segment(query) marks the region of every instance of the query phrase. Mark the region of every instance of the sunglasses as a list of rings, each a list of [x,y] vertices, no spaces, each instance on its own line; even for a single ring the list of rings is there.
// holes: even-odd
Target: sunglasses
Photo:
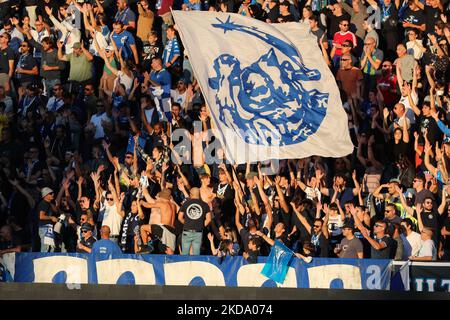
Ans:
[[[316,228],[320,228],[322,226],[318,225],[314,225],[313,227]]]
[[[347,44],[343,44],[342,47],[351,47],[351,46]]]
[[[115,199],[111,198],[107,198],[107,201],[113,201]]]
[[[352,59],[341,59],[341,61],[350,61]]]
[[[83,230],[81,231],[82,233],[86,233],[90,230]]]
[[[21,45],[21,47],[28,47],[28,45]]]

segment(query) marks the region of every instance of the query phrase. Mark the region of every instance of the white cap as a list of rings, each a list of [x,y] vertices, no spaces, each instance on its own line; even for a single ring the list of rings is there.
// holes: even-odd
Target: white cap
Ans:
[[[54,192],[51,188],[47,187],[45,187],[41,190],[41,194],[42,198],[43,198],[49,194]]]

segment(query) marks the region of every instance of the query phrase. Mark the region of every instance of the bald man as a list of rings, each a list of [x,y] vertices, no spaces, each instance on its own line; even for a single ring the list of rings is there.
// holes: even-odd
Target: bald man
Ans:
[[[200,198],[200,188],[192,188],[190,192],[190,198],[185,201],[179,211],[178,220],[183,224],[182,243],[182,254],[185,255],[189,254],[192,245],[192,255],[199,255],[202,242],[202,236],[204,227],[208,226],[211,221],[211,213],[208,204]]]
[[[110,254],[108,255],[117,254],[121,254],[122,252],[117,244],[112,241],[109,239],[110,235],[110,230],[109,226],[105,225],[101,227],[100,232],[101,239],[97,241],[93,244],[91,253],[94,254]]]

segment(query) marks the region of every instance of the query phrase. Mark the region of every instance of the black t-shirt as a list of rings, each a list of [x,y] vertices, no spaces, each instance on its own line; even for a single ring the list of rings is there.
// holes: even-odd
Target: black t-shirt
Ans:
[[[249,256],[247,259],[247,262],[250,263],[257,263],[257,258],[260,254],[261,253],[257,250],[252,250],[248,252]]]
[[[441,132],[435,120],[430,116],[426,117],[422,115],[421,115],[419,120],[420,124],[420,133],[422,137],[425,133],[425,129],[429,130],[428,131],[428,135],[427,136],[429,141],[432,146],[435,146],[436,142],[440,140],[441,134]]]
[[[426,22],[425,17],[424,11],[422,10],[413,11],[408,7],[404,12],[404,17],[403,21],[408,22],[415,25],[421,25],[425,23]]]
[[[83,237],[81,238],[80,243],[85,246],[91,249],[96,240],[93,236],[92,236],[87,239],[86,239]],[[77,252],[82,253],[86,253],[86,251],[77,248]]]
[[[425,32],[426,34],[433,33],[434,31],[434,26],[437,21],[440,20],[440,16],[441,12],[438,8],[434,8],[430,6],[426,5],[425,4],[424,13],[424,19],[426,24],[426,28]]]
[[[189,199],[181,206],[180,211],[184,213],[184,217],[185,221],[184,226],[184,230],[194,230],[197,232],[202,232],[204,225],[205,218],[207,213],[210,212],[210,209],[206,202],[199,199]]]
[[[0,250],[4,250],[14,248],[23,244],[23,242],[21,238],[17,235],[14,235],[13,233],[12,238],[10,241],[0,241]]]
[[[268,13],[267,14],[267,19],[269,19],[271,23],[277,23],[278,21],[278,17],[280,17],[279,10],[279,6],[277,5],[273,7],[275,8],[270,9]]]
[[[217,196],[217,198],[221,199],[221,206],[222,218],[221,222],[231,224],[234,220],[235,209],[234,200],[234,192],[230,184],[218,184],[214,186],[213,191]]]
[[[433,239],[437,245],[439,238],[440,234],[439,223],[440,216],[438,212],[434,210],[430,212],[422,211],[421,214],[422,221],[424,226],[433,230]]]
[[[251,234],[246,228],[242,228],[239,233],[244,247],[244,251],[249,252],[248,243],[250,239],[258,239],[260,245],[262,245],[265,243],[264,239],[260,239],[262,238],[255,234]],[[264,227],[262,231],[266,236],[269,233],[268,229]]]
[[[404,142],[403,140],[399,141],[399,143],[395,143],[392,139],[391,145],[392,155],[392,161],[397,161],[400,157],[400,155],[407,156],[408,156],[409,152],[408,151],[409,144]]]
[[[28,54],[26,55],[22,55],[19,59],[17,65],[17,67],[19,67],[28,71],[31,71],[35,66],[36,68],[37,64],[35,58],[33,58],[32,54]],[[34,75],[30,75],[22,73],[16,73],[16,78],[22,82],[34,82],[37,78],[38,77]]]
[[[37,207],[37,211],[38,217],[40,216],[40,212],[43,211],[44,211],[46,215],[51,216],[56,216],[56,213],[54,212],[50,203],[44,200],[41,200]],[[39,218],[39,226],[42,226],[48,224],[52,224],[54,223],[50,220],[40,220]]]
[[[14,50],[9,47],[3,50],[0,50],[0,73],[4,73],[8,74],[9,72],[9,62],[10,60],[14,60]]]
[[[310,242],[314,247],[314,252],[311,256],[318,257],[327,257],[329,256],[328,249],[328,245],[329,243],[327,238],[326,238],[322,232],[318,235],[314,234],[314,229],[312,226],[311,231],[311,238]]]
[[[342,20],[345,20],[350,21],[351,17],[348,13],[344,12],[341,16],[336,16],[331,12],[332,11],[327,9],[326,14],[327,19],[327,23],[330,27],[327,30],[327,35],[328,39],[333,39],[335,33],[339,31],[340,31],[339,25]]]
[[[311,240],[309,239],[310,235],[308,231],[300,221],[295,213],[293,214],[292,215],[292,219],[293,225],[295,225],[300,233],[300,241],[303,242]],[[305,209],[300,214],[307,220],[310,225],[312,225],[314,220],[315,216],[311,210]]]
[[[385,242],[386,244],[386,248],[379,250],[377,250],[372,247],[371,250],[371,259],[390,259],[393,243],[389,240],[393,240],[388,236],[386,234],[383,238],[379,239],[375,238],[374,240],[378,242],[378,243]]]
[[[279,15],[278,20],[278,22],[282,23],[287,22],[294,22],[295,20],[293,15],[289,14],[284,16],[283,15]]]
[[[156,57],[162,57],[163,49],[161,46],[156,44],[154,45],[153,45],[149,43],[143,45],[143,54],[142,67],[144,71],[146,71],[150,72],[151,68],[151,60]]]

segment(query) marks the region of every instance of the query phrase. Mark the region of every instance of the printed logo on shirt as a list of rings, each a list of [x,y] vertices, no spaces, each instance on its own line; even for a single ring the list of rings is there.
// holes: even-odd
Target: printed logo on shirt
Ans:
[[[196,204],[192,204],[190,205],[189,205],[186,211],[187,216],[192,220],[196,220],[200,218],[202,215],[202,209],[200,205]]]

